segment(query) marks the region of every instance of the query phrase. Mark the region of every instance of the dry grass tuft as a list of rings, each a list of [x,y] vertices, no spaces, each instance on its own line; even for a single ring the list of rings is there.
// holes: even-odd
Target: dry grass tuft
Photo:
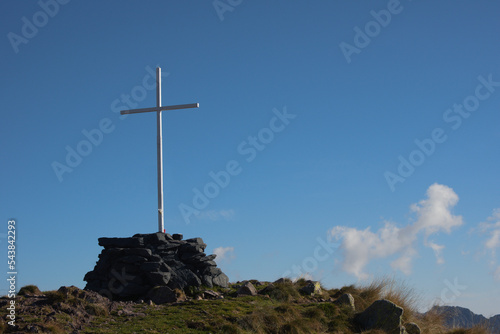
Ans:
[[[381,299],[386,299],[405,309],[402,317],[403,323],[413,322],[419,325],[423,333],[433,333],[438,334],[446,332],[442,324],[443,320],[439,314],[429,313],[423,316],[418,312],[418,303],[421,301],[419,295],[410,287],[403,282],[399,282],[392,278],[386,277],[372,281],[369,285],[358,287],[359,291],[358,296],[354,296],[356,303],[357,310],[361,311],[365,309],[375,301]]]
[[[458,329],[447,332],[447,334],[490,334],[490,333],[485,327],[479,326],[474,327],[469,329]]]
[[[429,311],[420,317],[420,319],[418,323],[423,333],[431,333],[442,334],[447,332],[443,324],[443,315],[437,312]]]
[[[35,285],[26,285],[19,290],[18,295],[21,296],[25,296],[40,295],[42,294],[38,287]]]

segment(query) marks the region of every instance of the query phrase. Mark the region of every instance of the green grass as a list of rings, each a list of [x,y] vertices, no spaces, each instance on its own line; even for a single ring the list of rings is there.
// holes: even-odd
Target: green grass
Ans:
[[[41,292],[37,286],[33,285],[28,285],[21,288],[18,293],[19,296],[34,295],[40,295],[41,293]]]
[[[239,319],[247,316],[252,313],[253,305],[260,304],[259,297],[247,297],[233,300],[214,300],[192,301],[177,305],[162,305],[154,307],[138,306],[135,308],[146,314],[146,316],[129,317],[131,316],[119,316],[116,315],[112,317],[113,321],[108,317],[97,317],[93,324],[100,325],[98,329],[94,327],[83,332],[84,333],[132,333],[136,332],[149,333],[163,333],[167,332],[178,333],[205,333],[209,331],[220,332],[224,330],[238,329],[239,326],[235,325]]]
[[[77,307],[94,319],[80,333],[112,334],[121,333],[231,333],[239,334],[252,333],[272,334],[341,333],[347,334],[360,333],[353,321],[355,312],[347,306],[339,306],[331,302],[344,293],[351,293],[354,298],[357,311],[362,311],[376,300],[383,298],[389,299],[405,309],[404,322],[416,322],[421,328],[423,333],[448,334],[486,334],[485,330],[481,328],[447,331],[442,327],[439,315],[428,314],[425,318],[419,318],[415,310],[416,299],[413,290],[390,279],[382,279],[365,286],[346,286],[339,289],[324,290],[321,294],[313,296],[302,295],[299,290],[308,283],[304,279],[296,282],[287,281],[273,284],[271,288],[267,288],[268,283],[256,287],[258,291],[267,290],[256,296],[236,297],[237,285],[231,285],[229,289],[217,289],[226,297],[215,300],[193,300],[202,292],[195,289],[188,289],[185,294],[193,299],[181,303],[160,305],[136,304],[128,305],[122,304],[110,311],[107,307],[86,301],[81,290],[73,288],[44,292],[46,303],[23,315],[23,324],[43,324],[44,332],[51,333],[64,333],[71,332],[71,326],[74,316],[71,312],[71,307]],[[24,289],[29,293],[36,292],[37,287],[31,286]],[[4,322],[0,321],[0,333],[7,329]],[[55,310],[56,314],[50,317],[54,320],[47,322],[47,315]],[[5,310],[0,310],[0,316],[5,320]],[[363,333],[384,333],[374,330]],[[177,291],[178,295],[184,295],[183,291]],[[26,298],[21,296],[19,302]]]
[[[116,316],[112,322],[107,317],[99,317],[94,321],[93,326],[83,333],[132,333],[136,332],[147,333],[275,333],[333,333],[340,330],[349,333],[353,313],[346,308],[340,308],[331,303],[306,303],[299,295],[299,299],[283,301],[263,296],[249,296],[237,298],[231,297],[221,300],[192,301],[177,305],[162,305],[155,308],[144,308],[146,317],[136,317]],[[289,291],[288,285],[284,291]]]

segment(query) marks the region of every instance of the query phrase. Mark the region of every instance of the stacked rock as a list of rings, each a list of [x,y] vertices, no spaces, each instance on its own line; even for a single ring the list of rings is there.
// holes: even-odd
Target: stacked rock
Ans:
[[[94,269],[86,274],[83,280],[87,282],[85,289],[97,292],[111,299],[122,300],[146,300],[153,290],[163,287],[167,287],[172,290],[190,287],[199,287],[203,285],[210,288],[214,286],[227,287],[229,281],[227,276],[219,269],[214,261],[216,255],[207,256],[204,252],[206,245],[201,238],[182,240],[183,236],[179,234],[172,235],[158,232],[151,234],[137,234],[130,238],[98,238],[99,245],[104,248]]]

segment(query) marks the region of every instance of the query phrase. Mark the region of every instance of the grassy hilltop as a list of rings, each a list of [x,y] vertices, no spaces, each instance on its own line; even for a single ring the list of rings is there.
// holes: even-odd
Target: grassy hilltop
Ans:
[[[486,329],[476,328],[465,330],[447,330],[443,327],[440,315],[429,313],[422,315],[417,312],[415,306],[416,299],[411,290],[398,286],[392,280],[382,280],[366,286],[350,286],[328,290],[321,288],[313,293],[304,293],[304,288],[309,282],[303,279],[294,282],[284,279],[274,283],[251,280],[257,291],[257,296],[238,296],[237,292],[242,283],[231,284],[229,289],[193,289],[185,291],[176,291],[178,302],[159,305],[148,302],[137,303],[122,301],[111,301],[93,292],[81,290],[75,287],[63,287],[56,291],[40,292],[36,286],[29,286],[22,288],[16,302],[16,327],[9,326],[6,320],[8,299],[4,298],[0,300],[0,332],[5,333],[170,333],[341,333],[387,333],[379,329],[362,331],[356,321],[356,314],[364,310],[376,300],[387,299],[404,309],[402,324],[415,323],[420,327],[422,333],[451,334],[467,333],[472,334],[487,334]],[[353,296],[355,309],[349,304],[340,304],[335,302],[338,298],[347,293]]]

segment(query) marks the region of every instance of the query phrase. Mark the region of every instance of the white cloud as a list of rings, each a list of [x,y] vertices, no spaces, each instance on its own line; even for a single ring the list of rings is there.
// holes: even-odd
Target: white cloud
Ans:
[[[367,274],[363,272],[364,267],[373,259],[386,257],[402,251],[411,243],[411,240],[405,240],[401,235],[401,229],[386,221],[385,226],[374,233],[369,227],[363,230],[341,226],[337,226],[330,230],[331,236],[338,240],[343,240],[340,247],[343,251],[344,257],[342,266],[344,270],[355,275],[362,280],[368,278]],[[393,263],[394,266],[403,268],[407,266],[402,259],[401,261]]]
[[[491,232],[491,237],[487,240],[485,245],[486,245],[487,248],[493,251],[500,246],[500,229],[498,229]]]
[[[391,267],[395,269],[399,270],[408,276],[411,272],[411,264],[413,257],[417,254],[415,250],[413,248],[409,247],[406,251],[406,253],[395,260],[391,262]]]
[[[463,224],[462,217],[453,215],[450,210],[457,204],[459,198],[451,188],[438,184],[432,184],[427,191],[427,198],[411,206],[411,211],[417,215],[416,221],[408,224],[402,228],[391,222],[385,222],[383,227],[373,233],[369,227],[363,230],[342,226],[336,226],[329,231],[331,237],[341,241],[341,247],[344,257],[342,263],[342,267],[345,271],[354,275],[361,279],[365,279],[369,276],[363,270],[370,261],[399,255],[391,264],[393,268],[401,271],[406,274],[410,274],[412,261],[417,254],[414,246],[420,232],[424,232],[424,245],[431,248],[435,254],[437,263],[441,264],[445,262],[442,256],[443,245],[438,245],[432,241],[428,241],[429,236],[442,231],[449,234],[453,228]]]
[[[224,261],[225,260],[229,261],[235,258],[234,251],[234,247],[218,247],[214,249],[213,253],[217,256],[216,259],[216,260],[220,261]]]
[[[489,232],[490,235],[488,239],[485,243],[486,248],[494,254],[495,253],[495,249],[500,247],[500,208],[494,210],[492,215],[487,220],[493,223],[484,222],[480,224],[480,228],[482,232]]]
[[[488,222],[481,223],[479,226],[480,231],[484,233],[488,233],[488,237],[484,244],[487,251],[489,251],[491,255],[491,264],[494,268],[496,265],[496,249],[500,247],[500,208],[496,208],[498,209],[493,210],[493,214],[488,218]],[[495,269],[494,274],[495,279],[500,281],[500,265]]]
[[[442,256],[442,251],[444,248],[444,246],[442,245],[435,244],[434,242],[430,241],[426,242],[425,245],[429,247],[433,250],[438,264],[444,264],[444,259]]]
[[[498,266],[495,271],[494,274],[494,278],[499,281],[500,281],[500,266]]]
[[[420,230],[424,230],[427,236],[443,230],[448,233],[450,233],[452,228],[462,225],[462,216],[454,216],[450,211],[457,203],[459,199],[456,193],[450,188],[444,185],[434,184],[428,188],[427,193],[428,198],[412,205],[411,210],[417,213],[418,219],[414,226],[415,229]]]

